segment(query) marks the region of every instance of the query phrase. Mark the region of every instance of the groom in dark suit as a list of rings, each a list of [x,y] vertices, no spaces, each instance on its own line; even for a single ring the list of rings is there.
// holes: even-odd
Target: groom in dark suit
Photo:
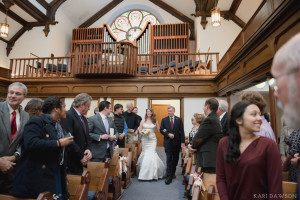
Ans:
[[[161,125],[160,127],[160,131],[164,136],[164,144],[165,150],[167,157],[167,177],[165,182],[166,184],[170,184],[175,176],[176,167],[178,163],[180,149],[184,147],[185,143],[185,139],[183,126],[182,119],[174,115],[175,111],[175,107],[171,106],[169,107],[168,108],[168,117],[162,119]]]

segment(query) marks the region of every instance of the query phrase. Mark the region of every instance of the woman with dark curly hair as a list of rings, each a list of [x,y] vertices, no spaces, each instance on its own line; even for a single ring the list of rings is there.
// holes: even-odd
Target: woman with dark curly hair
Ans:
[[[24,128],[22,149],[22,153],[16,171],[12,193],[15,196],[23,198],[36,198],[41,193],[47,191],[59,198],[56,199],[63,200],[68,199],[68,194],[66,182],[66,172],[64,156],[64,148],[73,142],[73,137],[64,138],[64,134],[58,122],[62,118],[66,118],[65,100],[55,96],[53,96],[48,98],[44,101],[42,109],[44,114],[30,119]]]
[[[219,142],[217,157],[216,172],[216,178],[219,195],[221,200],[238,200],[261,199],[282,199],[282,174],[280,154],[277,145],[273,141],[268,138],[257,135],[253,133],[259,131],[262,123],[261,113],[259,109],[256,105],[245,102],[239,102],[232,108],[229,126],[229,136],[222,138]]]
[[[240,97],[241,102],[242,101],[246,101],[252,104],[254,104],[259,108],[261,113],[262,123],[260,130],[254,133],[254,134],[266,137],[271,139],[277,142],[275,135],[271,126],[270,125],[269,120],[270,122],[269,115],[269,114],[265,112],[266,105],[267,105],[265,100],[262,95],[258,92],[254,91],[246,91],[248,92],[244,92]]]

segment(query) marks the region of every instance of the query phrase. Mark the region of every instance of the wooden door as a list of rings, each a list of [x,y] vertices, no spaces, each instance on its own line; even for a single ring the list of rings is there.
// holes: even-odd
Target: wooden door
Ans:
[[[161,124],[161,120],[166,117],[168,116],[168,107],[171,105],[169,104],[152,104],[152,110],[153,108],[155,115],[156,113],[156,118],[160,127]],[[159,131],[158,133],[156,129],[155,132],[157,139],[157,146],[163,146],[164,138],[164,137]]]

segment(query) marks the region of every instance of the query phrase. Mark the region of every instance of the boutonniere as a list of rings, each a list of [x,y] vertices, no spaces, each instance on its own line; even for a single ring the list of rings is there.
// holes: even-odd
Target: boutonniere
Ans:
[[[175,117],[175,120],[179,119],[177,118],[179,117]]]

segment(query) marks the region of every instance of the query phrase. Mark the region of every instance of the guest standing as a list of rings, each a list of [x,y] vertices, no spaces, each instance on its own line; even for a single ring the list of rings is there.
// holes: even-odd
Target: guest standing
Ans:
[[[193,128],[192,129],[189,133],[189,144],[192,145],[192,141],[196,133],[197,133],[200,126],[200,125],[204,119],[205,117],[205,115],[197,113],[196,112],[193,116],[192,121]]]
[[[222,137],[227,136],[228,136],[228,128],[229,124],[228,126],[229,121],[228,110],[228,103],[224,100],[219,100],[219,107],[217,111],[218,116],[219,115],[222,128]]]
[[[39,98],[34,98],[30,100],[26,105],[24,109],[29,115],[30,118],[41,115],[42,113],[42,109],[43,101]]]
[[[125,112],[123,112],[123,116],[125,117],[126,123],[128,127],[128,133],[126,135],[126,143],[130,144],[133,143],[134,139],[134,138],[138,133],[139,122],[138,121],[138,117],[135,113],[131,112],[133,111],[133,105],[132,103],[128,103],[127,106],[127,111]]]
[[[14,180],[12,194],[15,196],[23,198],[37,198],[39,193],[47,191],[58,196],[64,200],[68,199],[68,195],[66,181],[66,170],[65,163],[64,148],[73,142],[73,137],[64,138],[63,131],[57,122],[61,119],[66,117],[66,110],[64,101],[58,97],[54,96],[48,98],[44,101],[42,109],[44,114],[37,117],[31,118],[24,128],[24,142],[22,146],[22,154],[16,171],[16,175]]]
[[[221,200],[238,200],[261,199],[283,199],[278,196],[282,194],[282,182],[281,163],[280,156],[277,145],[271,139],[253,134],[259,131],[262,123],[261,113],[259,108],[255,105],[247,102],[239,102],[231,109],[231,116],[229,124],[229,135],[220,140],[218,149],[216,173],[216,178],[219,195]]]
[[[126,147],[125,146],[125,136],[127,133],[128,129],[124,116],[122,115],[123,111],[123,106],[120,104],[116,104],[114,107],[114,122],[119,134],[118,140],[117,141],[117,145],[122,148]]]

